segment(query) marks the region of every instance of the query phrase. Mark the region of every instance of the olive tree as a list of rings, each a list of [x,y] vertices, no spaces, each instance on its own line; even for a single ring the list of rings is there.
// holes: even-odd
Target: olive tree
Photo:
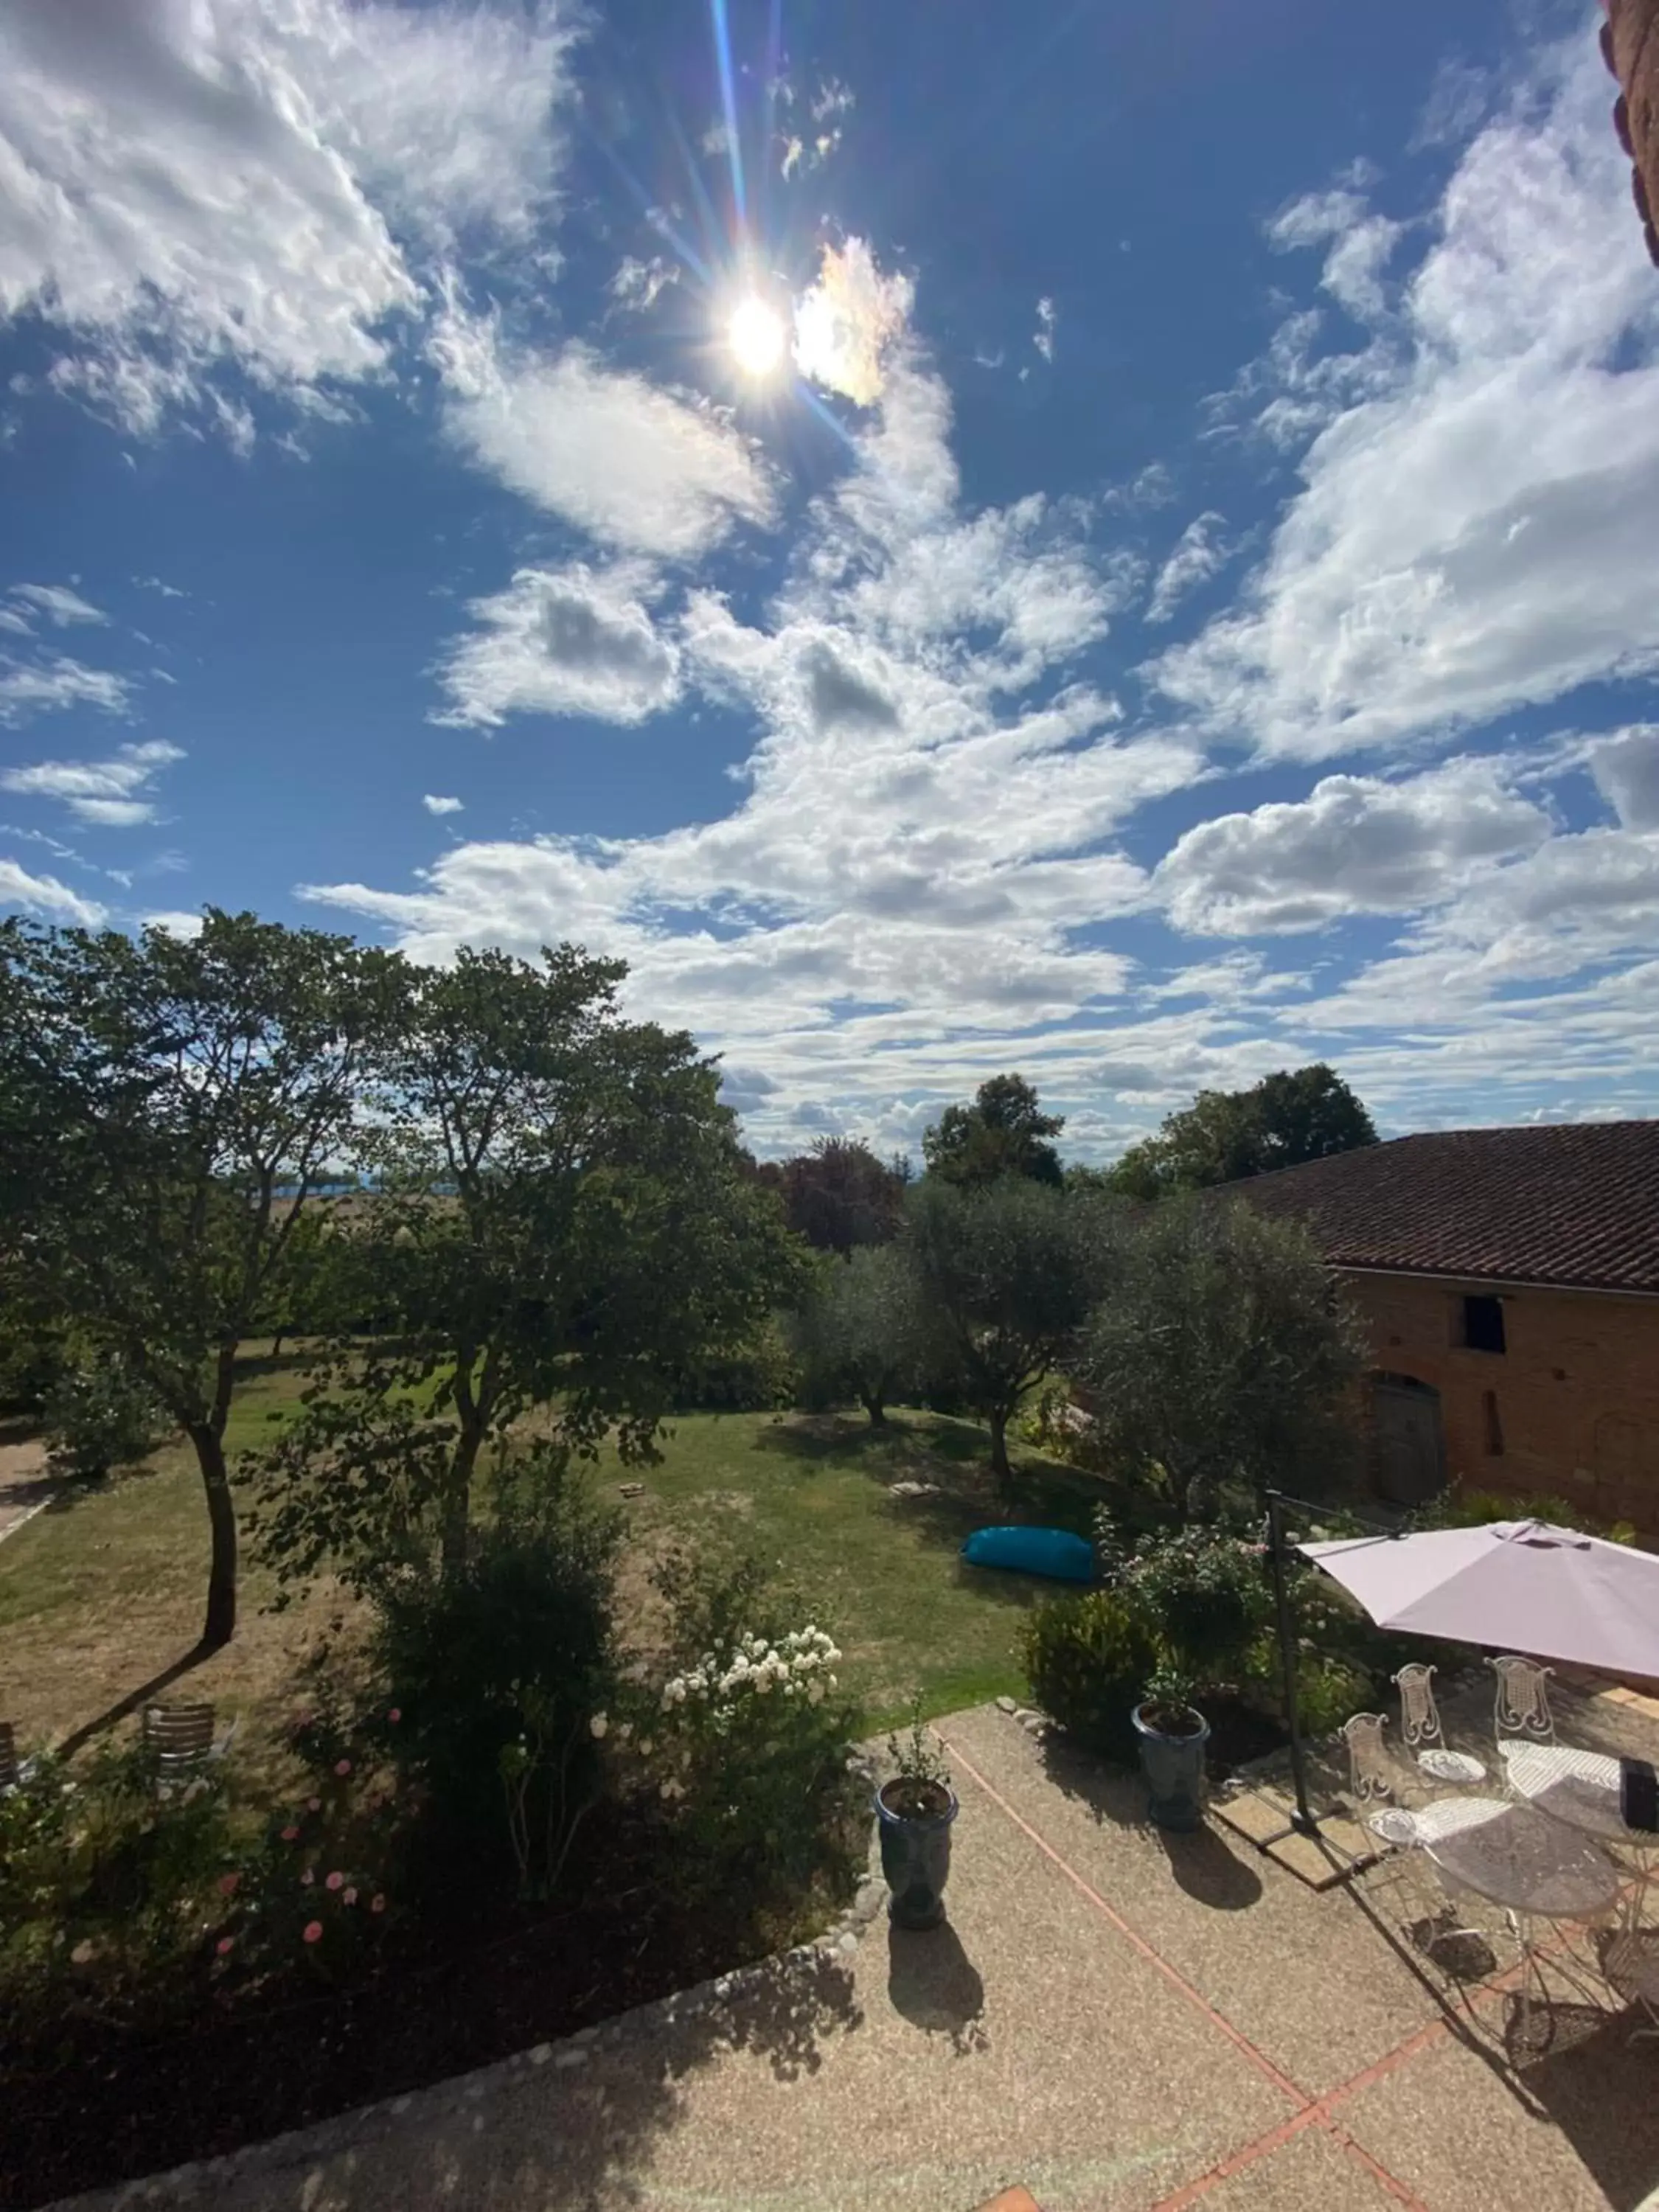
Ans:
[[[1022,1401],[1065,1357],[1089,1310],[1098,1274],[1097,1206],[1021,1175],[1009,1174],[977,1188],[958,1188],[930,1174],[909,1194],[902,1249],[929,1320],[957,1376],[963,1398],[989,1425],[991,1468],[1001,1477],[1010,1474],[1005,1432]]]
[[[1099,1452],[1162,1485],[1178,1514],[1201,1510],[1227,1485],[1297,1488],[1328,1475],[1351,1445],[1344,1399],[1364,1363],[1364,1336],[1357,1318],[1303,1228],[1259,1215],[1246,1201],[1183,1194],[1115,1217],[1103,1297],[1081,1339],[1071,1370],[1087,1401]]]
[[[51,930],[15,919],[0,925],[0,1228],[8,1279],[41,1310],[60,1316],[90,1354],[117,1359],[185,1434],[200,1470],[212,1543],[202,1645],[228,1643],[236,1622],[238,1533],[224,1444],[239,1349],[269,1308],[316,1188],[350,1146],[364,1066],[391,1002],[397,959],[337,937],[210,909],[195,939],[151,927],[135,939],[112,931]]]
[[[808,1389],[819,1401],[851,1395],[864,1407],[873,1427],[885,1425],[887,1404],[920,1380],[926,1363],[926,1334],[915,1278],[906,1253],[891,1243],[857,1247],[846,1259],[831,1259],[822,1266],[815,1288],[798,1316],[793,1337]]]

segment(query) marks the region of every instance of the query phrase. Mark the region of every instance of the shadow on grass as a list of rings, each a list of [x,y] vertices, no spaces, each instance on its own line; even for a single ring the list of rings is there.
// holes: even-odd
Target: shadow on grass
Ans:
[[[213,1655],[217,1647],[198,1643],[174,1662],[66,1737],[58,1747],[61,1757],[71,1758],[89,1742],[131,1717]]]

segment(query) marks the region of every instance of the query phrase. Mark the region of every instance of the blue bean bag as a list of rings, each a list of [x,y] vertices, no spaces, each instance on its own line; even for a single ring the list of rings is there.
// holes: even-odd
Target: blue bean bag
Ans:
[[[971,1534],[962,1547],[962,1558],[975,1565],[1012,1570],[1072,1583],[1091,1583],[1095,1578],[1093,1547],[1085,1539],[1066,1530],[1039,1527],[1008,1526],[982,1528]]]

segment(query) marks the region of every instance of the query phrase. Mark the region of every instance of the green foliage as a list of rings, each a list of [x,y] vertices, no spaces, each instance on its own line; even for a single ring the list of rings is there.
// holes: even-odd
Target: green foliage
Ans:
[[[611,1696],[612,1585],[622,1525],[619,1516],[598,1506],[580,1475],[562,1467],[556,1447],[545,1446],[508,1470],[465,1559],[443,1569],[422,1560],[376,1586],[373,1656],[401,1717],[386,1747],[426,1797],[421,1876],[446,1883],[465,1868],[472,1895],[484,1897],[506,1885],[538,1898],[553,1890],[578,1826],[598,1796],[599,1775],[590,1720]]]
[[[1476,1527],[1492,1522],[1534,1519],[1632,1547],[1635,1542],[1635,1530],[1630,1522],[1603,1523],[1559,1496],[1506,1493],[1493,1490],[1473,1489],[1455,1481],[1417,1509],[1411,1517],[1411,1526],[1421,1529]]]
[[[351,1234],[396,1322],[391,1340],[341,1346],[303,1414],[258,1466],[263,1542],[287,1576],[313,1572],[331,1552],[360,1554],[381,1540],[382,1490],[398,1547],[435,1540],[450,1565],[463,1563],[472,1533],[474,1472],[531,1407],[551,1407],[563,1449],[589,1458],[612,1431],[624,1457],[648,1462],[678,1380],[757,1338],[799,1280],[798,1249],[765,1193],[741,1174],[729,1113],[717,1103],[718,1073],[684,1035],[622,1021],[614,1003],[623,969],[564,947],[533,963],[465,950],[451,969],[410,970],[394,1041],[381,1055],[374,1159],[381,1182]]]
[[[1108,1261],[1109,1283],[1070,1365],[1091,1407],[1101,1458],[1155,1484],[1177,1513],[1212,1510],[1231,1486],[1298,1487],[1328,1480],[1353,1445],[1343,1398],[1364,1364],[1364,1334],[1305,1233],[1295,1225],[1266,1219],[1243,1203],[1183,1198],[1115,1221]]]
[[[15,920],[0,925],[0,1250],[26,1306],[61,1317],[91,1352],[120,1357],[188,1436],[200,1466],[214,1543],[204,1640],[222,1644],[235,1626],[236,1534],[222,1451],[237,1348],[267,1304],[308,1198],[349,1141],[369,1047],[380,1028],[398,961],[347,939],[210,910],[195,939],[151,928],[135,939],[116,931],[49,930]]]
[[[1006,1176],[981,1188],[963,1189],[930,1176],[909,1194],[902,1249],[945,1360],[943,1381],[957,1383],[963,1401],[981,1414],[991,1428],[991,1466],[1000,1475],[1008,1474],[1005,1431],[1028,1391],[1037,1386],[1072,1347],[1098,1284],[1098,1209],[1022,1176]]]
[[[775,1316],[769,1316],[750,1339],[732,1346],[712,1346],[676,1365],[670,1376],[667,1395],[673,1412],[741,1412],[771,1411],[793,1403],[800,1389],[800,1370],[783,1327]]]
[[[945,1109],[939,1123],[925,1132],[922,1146],[929,1175],[963,1188],[981,1187],[1008,1175],[1057,1188],[1063,1175],[1057,1153],[1048,1139],[1060,1134],[1065,1118],[1042,1113],[1036,1089],[1018,1074],[1003,1074],[982,1083],[971,1106],[954,1104]]]
[[[143,1746],[131,1741],[106,1745],[72,1768],[46,1752],[31,1759],[20,1785],[0,1796],[0,2014],[15,2032],[47,2027],[73,2010],[120,2014],[140,2003],[153,2015],[165,2016],[204,1964],[206,1930],[222,1917],[223,1882],[238,1863],[222,1768],[160,1796]]]
[[[132,1467],[149,1456],[166,1438],[170,1424],[151,1390],[118,1357],[107,1353],[66,1369],[51,1386],[41,1406],[49,1468],[55,1474],[82,1481],[102,1480],[114,1469]]]
[[[1209,1187],[1297,1164],[1377,1141],[1369,1112],[1346,1083],[1327,1064],[1315,1063],[1297,1070],[1276,1072],[1249,1089],[1233,1092],[1202,1091],[1191,1107],[1167,1116],[1158,1134],[1129,1149],[1109,1172],[1109,1182],[1120,1194],[1146,1200],[1177,1190]]]
[[[894,1771],[892,1782],[886,1785],[886,1801],[901,1817],[926,1817],[938,1811],[933,1793],[951,1790],[951,1776],[938,1747],[939,1741],[923,1724],[920,1692],[912,1703],[909,1726],[903,1739],[890,1732],[887,1742],[888,1760]]]
[[[846,1765],[857,1711],[839,1684],[840,1650],[787,1583],[775,1581],[756,1557],[720,1542],[675,1550],[653,1576],[668,1612],[662,1656],[646,1680],[624,1682],[605,1727],[608,1750],[621,1782],[655,1808],[666,1832],[658,1875],[694,1911],[738,1896],[756,1913],[796,1909],[807,1894],[828,1883],[844,1886],[860,1852],[860,1791]]]
[[[1103,1581],[1139,1610],[1152,1633],[1168,1650],[1171,1663],[1200,1692],[1243,1679],[1253,1643],[1272,1615],[1272,1593],[1260,1545],[1205,1525],[1139,1537],[1127,1553],[1109,1548],[1104,1530],[1097,1528],[1097,1550]]]
[[[866,1247],[822,1267],[811,1294],[795,1318],[794,1339],[806,1402],[823,1407],[854,1397],[877,1425],[884,1419],[886,1404],[910,1394],[919,1386],[927,1370],[928,1342],[915,1274],[907,1253],[895,1245]]]
[[[1020,1655],[1034,1698],[1068,1732],[1087,1747],[1126,1763],[1135,1755],[1131,1717],[1164,1656],[1140,1607],[1118,1590],[1101,1589],[1083,1595],[1059,1596],[1037,1607],[1025,1620],[1019,1640]]]

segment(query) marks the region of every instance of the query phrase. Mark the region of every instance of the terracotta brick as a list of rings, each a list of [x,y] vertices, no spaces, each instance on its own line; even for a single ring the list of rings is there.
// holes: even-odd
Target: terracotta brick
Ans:
[[[1643,1544],[1659,1548],[1659,1299],[1548,1289],[1504,1291],[1504,1352],[1469,1350],[1458,1342],[1463,1293],[1491,1295],[1490,1285],[1344,1271],[1343,1280],[1367,1324],[1374,1370],[1414,1379],[1438,1391],[1448,1477],[1471,1488],[1559,1497],[1601,1522],[1630,1521]],[[1493,1453],[1486,1393],[1494,1400],[1503,1450]]]

